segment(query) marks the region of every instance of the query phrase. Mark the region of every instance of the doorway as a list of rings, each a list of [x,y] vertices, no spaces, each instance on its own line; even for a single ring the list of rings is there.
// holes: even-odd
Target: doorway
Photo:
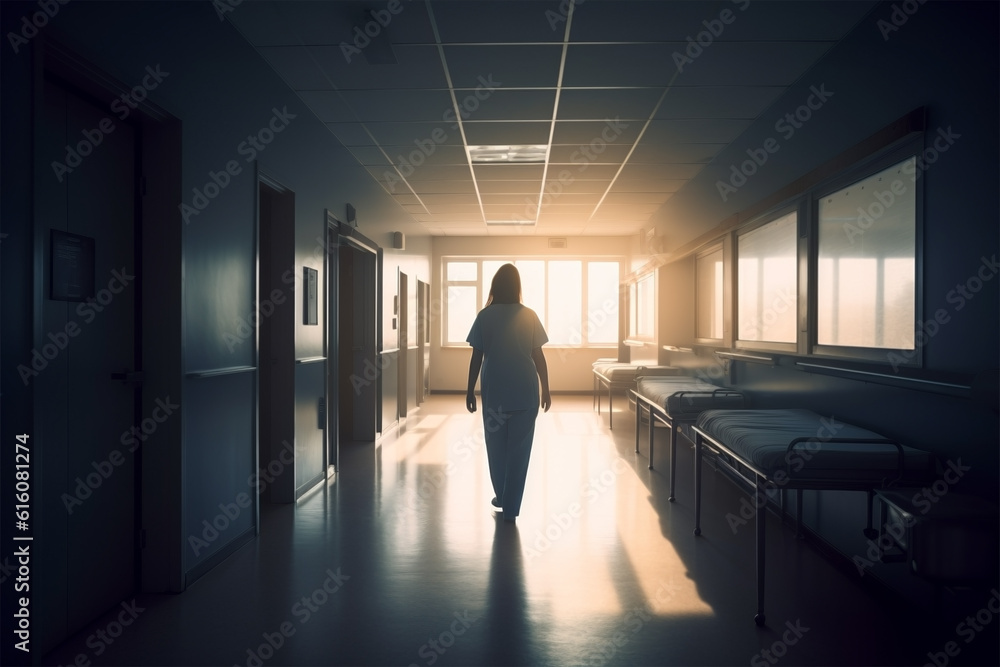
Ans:
[[[416,383],[416,401],[418,406],[424,402],[426,396],[429,392],[430,338],[430,284],[417,280],[417,335],[418,341]]]
[[[287,231],[295,229],[295,193],[262,172],[258,172],[258,210],[259,258],[258,303],[266,317],[261,317],[258,329],[258,360],[259,376],[258,399],[258,438],[255,469],[267,468],[270,462],[283,460],[283,448],[295,441],[295,299],[288,296],[287,272],[295,259],[294,235]],[[294,467],[289,467],[276,476],[259,499],[271,503],[293,503],[296,496]],[[261,527],[258,520],[256,528],[258,535]]]
[[[337,407],[328,418],[328,430],[332,437],[328,437],[329,461],[339,462],[339,444],[350,442],[374,443],[381,431],[382,368],[380,363],[382,344],[382,297],[381,293],[382,249],[351,226],[341,223],[327,210],[327,223],[329,238],[328,293],[328,310],[330,321],[328,329],[330,358],[327,395],[335,397],[331,403]]]
[[[37,464],[39,497],[51,499],[41,511],[51,554],[59,554],[61,562],[47,563],[48,581],[43,583],[47,621],[67,634],[78,631],[109,608],[133,595],[140,584],[141,449],[146,433],[133,427],[142,424],[141,263],[137,261],[137,248],[141,250],[139,179],[139,134],[131,124],[120,123],[81,159],[64,158],[67,146],[77,146],[109,116],[100,101],[62,79],[46,77],[36,121],[35,226],[45,265],[38,292],[41,332],[65,332],[51,345],[40,346],[50,363],[34,378],[36,395],[45,399],[35,403],[39,442],[47,451]],[[177,406],[168,402],[160,414],[165,420]]]

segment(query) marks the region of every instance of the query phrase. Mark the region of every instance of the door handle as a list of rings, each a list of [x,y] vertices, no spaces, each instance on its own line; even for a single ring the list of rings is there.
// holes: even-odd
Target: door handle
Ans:
[[[135,386],[141,385],[143,381],[143,371],[126,371],[124,372],[110,374],[111,379],[120,381],[124,384]]]

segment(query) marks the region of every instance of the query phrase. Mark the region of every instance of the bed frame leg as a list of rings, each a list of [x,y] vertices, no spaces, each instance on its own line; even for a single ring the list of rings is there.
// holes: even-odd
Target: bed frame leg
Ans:
[[[655,418],[652,412],[652,406],[649,409],[649,421],[648,444],[648,452],[649,456],[648,467],[651,471],[654,467],[653,461],[655,445]]]
[[[797,539],[803,539],[803,534],[801,530],[802,522],[802,507],[803,489],[796,489],[796,504],[795,527],[795,534]]]
[[[873,528],[873,514],[874,496],[875,494],[874,489],[867,489],[867,525],[863,532],[868,539],[876,539],[878,536],[878,531]]]
[[[669,491],[668,502],[674,502],[675,498],[676,459],[677,424],[675,421],[670,426],[670,440],[669,444],[670,472]]]
[[[694,535],[701,535],[700,520],[701,511],[702,461],[702,436],[696,433],[695,446],[695,522]]]
[[[637,396],[636,399],[635,429],[635,453],[639,454],[639,442],[641,426],[641,422],[642,406]]]
[[[761,478],[757,475],[756,480],[757,505],[761,505],[756,514],[756,555],[757,577],[757,612],[754,619],[756,625],[761,626],[765,625],[764,602],[765,578],[765,536],[766,514],[766,504],[760,503],[759,499],[764,498],[765,490]]]
[[[608,386],[609,398],[608,402],[609,408],[609,430],[613,428],[613,391],[610,382]]]

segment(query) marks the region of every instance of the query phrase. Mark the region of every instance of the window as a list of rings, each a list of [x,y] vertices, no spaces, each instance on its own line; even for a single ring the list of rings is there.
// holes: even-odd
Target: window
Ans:
[[[445,327],[443,345],[463,345],[477,313],[486,304],[494,274],[505,263],[515,264],[521,276],[523,304],[537,313],[549,337],[549,344],[571,346],[615,345],[618,340],[618,293],[620,278],[620,263],[616,261],[574,259],[545,260],[539,259],[491,259],[474,260],[444,258]]]
[[[630,285],[629,290],[630,303],[629,338],[644,340],[652,340],[654,335],[655,295],[654,274],[650,273],[640,278],[637,282]]]
[[[737,305],[738,341],[796,344],[797,336],[797,212],[794,211],[737,236],[737,280],[738,288]]]
[[[915,271],[916,245],[916,199],[915,158],[911,157],[823,197],[818,202],[817,324],[816,340],[819,345],[914,350],[916,288]]]
[[[718,246],[696,257],[696,337],[702,339],[723,339],[723,248]]]

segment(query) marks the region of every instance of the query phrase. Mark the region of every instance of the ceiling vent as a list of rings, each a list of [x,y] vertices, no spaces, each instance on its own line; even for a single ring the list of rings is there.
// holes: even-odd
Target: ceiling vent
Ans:
[[[550,237],[548,240],[548,247],[551,248],[563,249],[568,247],[568,242],[566,237]]]

